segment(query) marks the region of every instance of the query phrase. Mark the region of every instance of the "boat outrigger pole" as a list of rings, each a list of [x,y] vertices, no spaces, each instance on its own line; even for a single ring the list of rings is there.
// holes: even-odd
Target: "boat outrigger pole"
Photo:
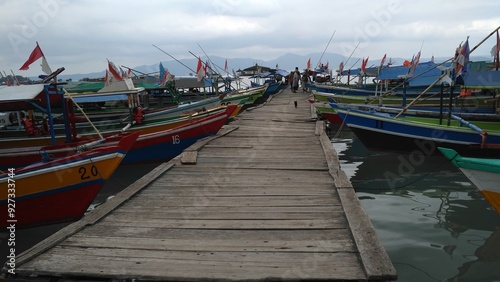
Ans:
[[[328,42],[328,43],[325,48],[322,54],[319,59],[318,63],[316,67],[317,69],[320,66],[321,60],[325,53],[328,47],[331,42],[332,38],[333,38],[335,33],[336,33],[336,30],[334,30]]]
[[[165,51],[153,44],[151,45],[153,46],[170,57],[185,67],[189,70],[194,73],[196,73],[196,71],[195,71],[177,59]]]

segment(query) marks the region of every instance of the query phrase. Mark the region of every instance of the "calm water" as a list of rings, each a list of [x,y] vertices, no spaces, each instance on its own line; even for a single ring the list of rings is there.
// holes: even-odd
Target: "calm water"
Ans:
[[[460,171],[442,156],[435,156],[418,159],[412,155],[367,150],[351,131],[343,129],[339,134],[333,132],[332,143],[339,154],[342,169],[347,173],[365,210],[374,226],[379,237],[399,275],[399,281],[500,281],[500,215],[493,210],[477,190]]]

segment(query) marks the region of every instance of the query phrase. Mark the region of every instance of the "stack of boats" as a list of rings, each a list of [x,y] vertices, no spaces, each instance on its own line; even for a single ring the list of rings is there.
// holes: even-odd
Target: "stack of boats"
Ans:
[[[498,65],[483,63],[469,63],[467,70],[454,77],[453,65],[437,64],[429,62],[416,65],[415,80],[406,78],[409,66],[385,67],[375,74],[376,86],[348,85],[338,86],[333,84],[315,83],[309,87],[313,90],[311,100],[319,115],[334,124],[346,125],[367,148],[423,155],[444,154],[477,186],[496,211],[500,213],[500,74]]]
[[[15,206],[15,213],[2,213],[2,224],[16,223],[18,227],[30,226],[78,219],[83,215],[105,182],[119,165],[149,162],[162,162],[170,160],[201,138],[215,134],[240,111],[255,102],[266,91],[267,85],[232,92],[166,107],[148,105],[148,95],[144,87],[136,87],[128,77],[90,93],[68,93],[61,84],[54,83],[5,87],[0,87],[0,110],[3,114],[0,127],[0,171],[0,183],[10,189],[3,189],[0,195],[0,207],[6,211]]]

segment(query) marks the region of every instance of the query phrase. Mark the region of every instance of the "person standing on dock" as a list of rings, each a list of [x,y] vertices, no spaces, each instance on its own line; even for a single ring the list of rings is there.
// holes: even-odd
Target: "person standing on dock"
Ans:
[[[299,82],[301,78],[300,73],[298,69],[298,67],[296,67],[293,76],[293,86],[292,90],[295,94],[297,92],[299,84]]]

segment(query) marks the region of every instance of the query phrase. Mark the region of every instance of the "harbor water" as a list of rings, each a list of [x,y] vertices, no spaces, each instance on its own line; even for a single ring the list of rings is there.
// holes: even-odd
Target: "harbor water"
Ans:
[[[428,156],[368,150],[363,145],[349,129],[333,129],[331,133],[332,144],[338,153],[342,168],[348,175],[364,208],[372,223],[398,274],[398,281],[482,281],[487,282],[500,281],[500,214],[496,213],[469,180],[442,155]]]

